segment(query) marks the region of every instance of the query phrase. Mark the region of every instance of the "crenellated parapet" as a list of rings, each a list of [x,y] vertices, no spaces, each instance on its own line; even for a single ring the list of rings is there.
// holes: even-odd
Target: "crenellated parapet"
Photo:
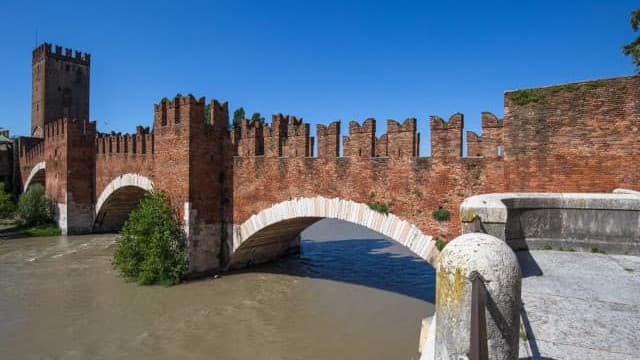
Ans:
[[[95,137],[96,131],[96,122],[94,121],[81,120],[62,118],[45,124],[44,131],[44,135],[45,141],[54,141],[66,138],[64,137],[78,136],[86,139]]]
[[[309,157],[313,156],[313,139],[310,135],[310,128],[309,124],[303,122],[302,118],[298,119],[294,117],[290,117],[287,127],[287,135],[284,144],[284,156],[291,157]]]
[[[214,99],[209,104],[209,120],[208,124],[216,131],[227,132],[229,121],[229,117],[228,102],[220,102]]]
[[[264,155],[264,124],[260,122],[252,121],[245,119],[240,123],[240,127],[232,129],[232,138],[235,139],[236,148],[235,155],[242,156],[259,156]]]
[[[364,121],[362,125],[355,121],[349,121],[349,136],[343,137],[343,151],[344,156],[353,157],[375,157],[375,150],[376,138],[375,134],[376,130],[376,120],[372,118],[369,118]]]
[[[431,154],[433,158],[457,158],[462,157],[462,141],[464,122],[464,116],[460,113],[455,113],[446,121],[437,116],[431,116],[430,120],[431,140]]]
[[[33,64],[43,60],[47,57],[55,58],[66,61],[73,62],[84,65],[90,65],[91,55],[88,53],[84,53],[80,51],[75,51],[71,49],[62,47],[57,45],[53,46],[49,43],[44,43],[32,51],[32,60]]]
[[[197,99],[192,95],[183,96],[178,95],[171,100],[166,98],[162,99],[160,103],[154,105],[154,129],[165,128],[187,127],[194,126],[204,128],[206,124],[205,121],[205,97]],[[217,104],[218,108],[212,110],[219,110],[224,106]]]
[[[415,157],[419,155],[419,133],[417,133],[417,120],[414,118],[407,118],[402,124],[392,119],[387,120],[387,156],[397,158],[402,158]]]
[[[137,126],[135,134],[125,134],[112,132],[111,134],[98,134],[95,139],[96,153],[99,154],[109,155],[118,154],[153,154],[153,135],[148,127]]]
[[[310,137],[309,124],[304,123],[302,119],[290,115],[274,114],[272,118],[271,126],[264,126],[264,157],[301,157],[312,156],[313,149],[312,148],[313,141]]]
[[[316,135],[318,139],[318,158],[331,158],[340,156],[340,121],[335,121],[327,126],[320,124],[316,125]]]
[[[384,134],[377,138],[376,137],[375,150],[375,156],[378,157],[387,157],[389,156],[388,141],[389,137],[388,134]]]
[[[497,158],[503,156],[503,120],[496,117],[493,113],[487,112],[482,112],[482,135],[479,135],[471,131],[467,131],[467,150],[468,156],[473,157]]]
[[[35,164],[44,160],[45,148],[43,139],[39,138],[31,137],[20,137],[18,141],[19,146],[19,150],[20,166],[31,166]]]

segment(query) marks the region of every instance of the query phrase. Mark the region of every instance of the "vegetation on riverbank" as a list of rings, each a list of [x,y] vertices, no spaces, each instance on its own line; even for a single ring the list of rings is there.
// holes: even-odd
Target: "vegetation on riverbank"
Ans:
[[[61,230],[53,222],[53,202],[46,196],[44,187],[38,183],[30,186],[28,190],[20,196],[17,206],[12,202],[10,196],[4,192],[3,183],[0,183],[0,219],[3,219],[0,223],[0,234],[7,235],[8,233],[12,237],[29,236],[33,237],[50,236],[57,236],[61,234]]]
[[[14,226],[9,226],[0,231],[0,234],[20,234],[25,236],[34,237],[42,237],[57,236],[61,235],[61,229],[54,224],[53,223],[40,225],[20,225],[14,223]]]
[[[183,278],[186,272],[186,257],[182,232],[173,218],[171,204],[165,196],[158,192],[151,192],[146,194],[136,209],[132,211],[121,231],[113,259],[113,266],[128,280],[143,285],[160,284],[168,286],[178,284]]]
[[[0,182],[0,219],[12,219],[14,215],[15,211],[15,205],[11,199],[11,195],[5,192],[4,186],[4,182]]]
[[[17,206],[16,214],[19,224],[26,226],[35,226],[49,224],[53,222],[53,201],[46,195],[44,186],[40,184],[35,184],[30,186],[28,190],[20,196]]]

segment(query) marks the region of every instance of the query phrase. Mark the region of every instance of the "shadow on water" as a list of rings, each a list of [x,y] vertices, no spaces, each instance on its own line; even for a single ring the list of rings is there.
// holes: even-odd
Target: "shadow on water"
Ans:
[[[248,271],[290,275],[337,281],[369,287],[397,293],[410,297],[433,303],[435,302],[435,269],[424,260],[412,255],[409,251],[394,241],[383,239],[348,239],[346,240],[302,240],[301,254],[288,257],[266,264],[256,265],[240,272]]]

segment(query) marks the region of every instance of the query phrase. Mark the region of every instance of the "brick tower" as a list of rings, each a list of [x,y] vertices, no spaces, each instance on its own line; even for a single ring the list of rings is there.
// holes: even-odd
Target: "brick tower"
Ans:
[[[76,119],[83,121],[89,119],[90,55],[57,46],[52,51],[52,44],[44,43],[33,51],[32,56],[32,115],[31,136],[43,138],[45,125],[60,118]]]

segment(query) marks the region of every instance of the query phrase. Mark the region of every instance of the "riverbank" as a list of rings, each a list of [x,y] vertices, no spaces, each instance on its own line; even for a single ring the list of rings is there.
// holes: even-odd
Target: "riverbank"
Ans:
[[[0,239],[12,239],[24,237],[40,237],[61,236],[61,230],[54,224],[47,224],[34,226],[20,225],[16,222],[11,220],[2,220],[0,223]]]

